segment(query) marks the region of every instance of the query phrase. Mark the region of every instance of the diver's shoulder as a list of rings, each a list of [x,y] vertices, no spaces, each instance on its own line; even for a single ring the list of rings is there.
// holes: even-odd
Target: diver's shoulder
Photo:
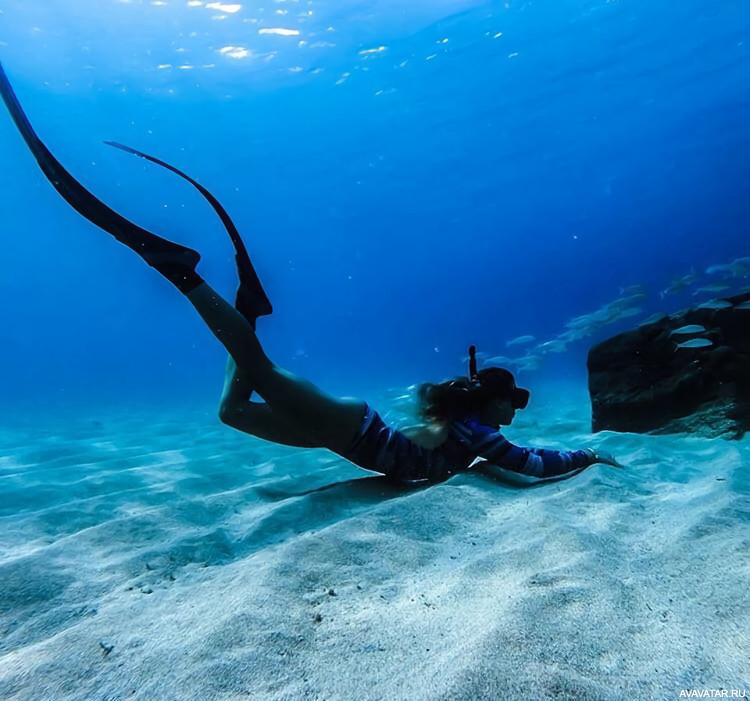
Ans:
[[[402,428],[400,431],[408,438],[422,447],[429,449],[435,449],[444,443],[449,435],[450,429],[449,424],[434,422],[426,424],[419,424]]]
[[[485,425],[480,421],[479,417],[474,414],[466,414],[454,419],[449,425],[449,433],[454,436],[460,438],[468,439],[487,434],[491,432],[496,432],[493,428]]]

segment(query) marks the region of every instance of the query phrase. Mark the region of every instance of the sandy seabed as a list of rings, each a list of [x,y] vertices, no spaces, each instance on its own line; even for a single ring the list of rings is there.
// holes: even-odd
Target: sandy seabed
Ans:
[[[573,448],[591,445],[614,452],[629,468],[623,470],[597,465],[568,480],[536,485],[505,474],[462,474],[431,488],[399,489],[325,451],[279,448],[221,426],[210,407],[190,412],[155,406],[150,410],[7,415],[0,437],[0,698],[20,701],[118,699],[178,700],[241,699],[678,699],[682,690],[737,690],[750,696],[750,440],[735,442],[689,437],[589,433],[587,407],[578,395],[530,410],[506,435],[521,444]]]

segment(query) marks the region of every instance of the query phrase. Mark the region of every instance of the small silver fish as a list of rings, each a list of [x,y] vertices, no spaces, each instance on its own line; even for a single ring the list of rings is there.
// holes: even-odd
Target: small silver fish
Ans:
[[[702,287],[693,292],[693,296],[696,296],[702,293],[716,293],[724,291],[729,289],[729,285],[717,283],[718,284],[713,284]]]
[[[484,359],[488,358],[488,353],[480,351],[477,351],[475,354],[476,358],[480,359]],[[470,356],[466,356],[462,357],[461,362],[468,362],[470,358]]]
[[[696,324],[692,324],[681,327],[670,332],[670,335],[692,334],[697,333],[703,333],[706,331],[705,327]]]
[[[620,310],[632,306],[638,302],[646,299],[647,295],[643,293],[637,293],[626,297],[622,297],[614,300],[605,305],[605,308],[612,310]]]
[[[711,310],[724,309],[729,308],[733,306],[731,303],[725,300],[720,300],[716,299],[702,304],[696,308],[703,309],[713,309]]]
[[[683,348],[693,349],[696,348],[703,348],[713,346],[713,342],[707,339],[703,338],[698,338],[696,339],[692,339],[683,343],[677,344],[675,350]]]
[[[720,274],[726,278],[731,276],[731,269],[729,265],[723,264],[717,264],[708,267],[705,272],[709,275]]]
[[[626,296],[628,295],[643,294],[645,297],[648,293],[646,286],[642,284],[634,284],[620,290],[621,294]]]
[[[697,279],[697,275],[695,269],[691,267],[691,273],[679,278],[673,280],[667,289],[660,293],[660,297],[663,299],[666,295],[678,292],[694,283]]]
[[[514,361],[512,359],[506,356],[492,356],[494,357],[489,357],[483,360],[482,363],[484,365],[501,365],[510,364]]]
[[[618,319],[627,318],[641,314],[643,312],[642,308],[638,307],[634,307],[626,309],[619,313],[617,317]]]
[[[740,257],[742,258],[737,258],[728,264],[721,264],[713,265],[706,269],[706,274],[720,274],[725,277],[741,277],[748,274],[750,271],[750,257]]]
[[[523,335],[506,342],[506,347],[517,345],[521,345],[529,343],[535,340],[535,337],[531,335]]]
[[[536,355],[530,355],[515,360],[514,363],[517,366],[519,370],[535,370],[539,368],[543,359],[542,356]]]
[[[570,330],[559,335],[559,339],[566,343],[574,341],[586,337],[587,333],[586,329],[579,329],[575,330]]]
[[[655,313],[647,318],[641,323],[641,327],[661,320],[667,318],[667,315],[660,313]]]
[[[728,265],[732,273],[733,277],[742,277],[750,273],[750,257],[741,257],[734,260]]]
[[[562,353],[566,351],[566,345],[564,341],[558,340],[553,340],[541,344],[537,346],[534,350],[535,351],[543,353],[551,352],[556,353]]]
[[[565,323],[566,328],[577,330],[587,330],[594,325],[593,319],[591,317],[594,315],[587,315],[583,316],[577,317]]]

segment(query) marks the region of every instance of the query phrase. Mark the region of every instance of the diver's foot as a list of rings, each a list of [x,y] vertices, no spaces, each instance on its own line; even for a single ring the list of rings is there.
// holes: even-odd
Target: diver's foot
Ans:
[[[224,208],[219,202],[207,189],[186,173],[164,161],[119,143],[108,141],[107,144],[145,159],[167,169],[181,177],[193,185],[206,199],[214,210],[218,214],[229,234],[236,253],[235,257],[240,283],[237,295],[235,307],[247,320],[254,328],[257,317],[272,314],[272,306],[259,280],[238,230]]]
[[[187,294],[205,281],[194,270],[200,259],[200,254],[194,250],[166,240],[160,240],[170,245],[169,250],[163,250],[164,246],[158,246],[157,250],[143,250],[148,248],[147,243],[143,242],[133,249],[150,265],[176,286],[183,294]]]
[[[271,314],[273,310],[272,304],[268,298],[241,240],[237,233],[237,242],[235,242],[236,254],[235,259],[240,283],[236,294],[235,308],[244,316],[255,330],[257,317]]]
[[[235,304],[235,308],[244,316],[255,330],[256,325],[256,321],[258,317],[271,314],[273,310],[270,302],[264,293],[260,297],[257,292],[241,283],[238,289]]]

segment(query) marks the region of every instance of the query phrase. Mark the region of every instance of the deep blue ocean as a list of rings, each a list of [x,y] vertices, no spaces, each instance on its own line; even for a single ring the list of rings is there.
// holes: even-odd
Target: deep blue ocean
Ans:
[[[214,213],[191,186],[164,170],[102,144],[116,140],[165,160],[188,172],[215,194],[238,224],[276,312],[259,321],[258,331],[272,359],[335,392],[356,395],[464,373],[468,344],[491,356],[507,355],[506,341],[530,334],[540,343],[557,338],[572,318],[594,312],[635,284],[646,287],[641,316],[623,318],[574,343],[520,376],[531,386],[562,378],[585,382],[585,358],[590,344],[633,326],[651,313],[688,307],[698,284],[716,282],[705,269],[747,255],[750,223],[750,7],[745,1],[561,0],[421,3],[335,2],[218,3],[126,0],[6,1],[0,4],[0,58],[35,128],[61,162],[101,199],[144,227],[202,251],[199,273],[230,297],[236,281],[230,242]],[[221,382],[224,353],[180,295],[133,254],[70,210],[44,179],[4,110],[0,120],[2,245],[0,291],[4,302],[0,349],[0,394],[11,407],[23,399],[42,407],[83,401],[210,402]],[[659,294],[693,269],[699,277],[693,289]]]
[[[414,384],[465,374],[468,345],[476,343],[480,364],[510,367],[533,398],[506,434],[517,445],[614,453],[626,469],[600,461],[565,481],[533,480],[508,471],[466,470],[428,488],[395,486],[328,451],[280,446],[223,426],[217,414],[227,354],[182,295],[128,248],[78,215],[45,179],[3,105],[0,117],[0,698],[18,701],[294,701],[669,700],[700,697],[746,698],[750,693],[749,638],[750,440],[592,431],[586,362],[590,347],[651,318],[750,290],[750,0],[412,0],[0,0],[0,62],[39,136],[67,169],[105,203],[142,227],[202,252],[198,273],[231,300],[237,285],[233,247],[217,215],[195,189],[171,172],[103,143],[120,142],[180,168],[214,193],[238,225],[275,312],[258,320],[257,334],[271,360],[334,393],[364,398],[395,427],[408,420]]]

